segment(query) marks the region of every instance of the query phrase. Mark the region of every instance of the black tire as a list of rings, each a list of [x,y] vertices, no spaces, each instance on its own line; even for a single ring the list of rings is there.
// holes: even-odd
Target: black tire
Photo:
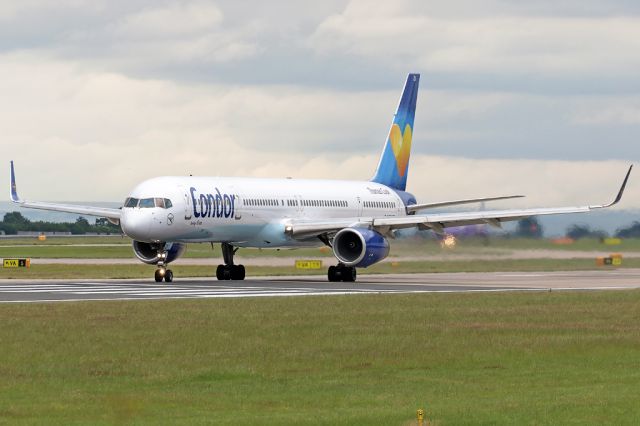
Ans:
[[[226,265],[218,265],[217,269],[216,270],[216,276],[218,280],[225,280],[224,274],[225,266]]]
[[[357,277],[356,268],[354,267],[344,267],[342,271],[342,280],[345,282],[355,282]]]
[[[223,280],[231,280],[232,278],[232,266],[226,265],[224,265],[223,268]]]
[[[338,275],[337,274],[337,270],[336,266],[333,266],[333,265],[328,268],[328,280],[331,282],[335,282],[339,281]]]
[[[162,269],[157,269],[154,274],[155,282],[162,282],[163,278],[163,274],[164,276]]]
[[[244,280],[245,278],[246,271],[244,265],[235,265],[231,267],[231,279],[234,280]]]
[[[165,274],[164,278],[165,282],[169,283],[173,281],[173,273],[171,270],[167,269],[165,272]]]

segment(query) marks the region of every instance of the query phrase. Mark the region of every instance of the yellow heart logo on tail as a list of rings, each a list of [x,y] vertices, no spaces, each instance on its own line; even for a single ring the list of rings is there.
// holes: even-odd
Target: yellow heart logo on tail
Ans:
[[[412,137],[411,127],[408,123],[405,127],[404,134],[401,131],[398,125],[394,123],[391,129],[389,137],[400,177],[403,177],[406,173],[409,159]]]

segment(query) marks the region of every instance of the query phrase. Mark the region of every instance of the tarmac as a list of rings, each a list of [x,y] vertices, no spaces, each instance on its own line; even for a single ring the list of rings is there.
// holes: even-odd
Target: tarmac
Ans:
[[[453,273],[361,275],[355,283],[329,283],[324,276],[288,277],[271,277],[249,278],[243,281],[218,281],[213,278],[177,278],[171,283],[156,283],[152,280],[0,280],[0,303],[28,303],[94,301],[205,298],[275,297],[342,295],[485,292],[532,291],[620,290],[640,288],[640,269],[619,269],[611,270],[565,272],[507,273],[503,272],[485,273]]]

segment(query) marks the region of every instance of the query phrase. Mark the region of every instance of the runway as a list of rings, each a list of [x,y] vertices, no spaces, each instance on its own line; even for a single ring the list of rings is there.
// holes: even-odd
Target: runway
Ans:
[[[265,277],[249,279],[242,281],[218,281],[212,278],[178,279],[169,285],[146,280],[0,280],[0,303],[22,303],[45,302],[201,298],[281,297],[302,296],[377,294],[394,294],[460,292],[541,291],[634,289],[640,288],[640,269],[622,269],[617,270],[543,273],[467,273],[429,274],[361,275],[356,283],[329,283],[324,276],[302,277]]]

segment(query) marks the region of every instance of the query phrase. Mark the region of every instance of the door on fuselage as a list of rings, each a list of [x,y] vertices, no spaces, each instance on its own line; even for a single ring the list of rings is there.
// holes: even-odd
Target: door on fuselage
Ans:
[[[235,207],[235,214],[234,219],[237,220],[241,220],[242,218],[242,211],[244,208],[244,200],[240,198],[239,194],[235,194],[235,203],[234,201]]]
[[[183,187],[181,187],[181,192],[183,193],[184,199],[185,220],[190,220],[192,216],[192,213],[191,198],[187,190]]]
[[[302,201],[302,197],[299,195],[295,195],[297,196],[294,196],[296,204],[295,212],[298,217],[302,217],[304,214],[304,210]]]

